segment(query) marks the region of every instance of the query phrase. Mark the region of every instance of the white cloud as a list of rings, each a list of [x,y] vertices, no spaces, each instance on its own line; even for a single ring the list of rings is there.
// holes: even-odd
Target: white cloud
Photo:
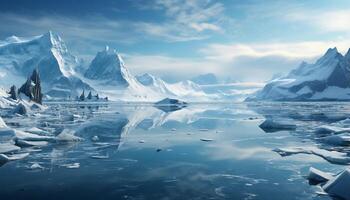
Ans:
[[[315,11],[309,10],[304,10],[292,12],[286,15],[286,19],[292,21],[298,22],[301,23],[305,23],[310,26],[320,29],[320,31],[331,32],[349,32],[350,30],[350,10],[348,9],[346,10],[332,10],[328,11],[320,10],[313,10]]]
[[[148,72],[175,80],[181,80],[189,78],[199,74],[208,73],[214,73],[223,78],[230,77],[239,81],[250,81],[257,82],[269,80],[275,74],[282,73],[286,73],[295,68],[303,61],[313,62],[317,58],[323,54],[328,48],[336,46],[342,53],[346,52],[350,46],[350,41],[341,41],[326,41],[273,43],[231,44],[211,44],[199,50],[202,57],[198,58],[180,58],[163,55],[141,55],[135,54],[131,55],[127,55],[126,60],[127,65],[137,74]]]
[[[167,78],[169,80],[183,80],[191,78],[196,75],[200,73],[206,73],[213,72],[217,74],[222,74],[221,70],[224,69],[219,67],[213,62],[207,62],[205,59],[203,60],[180,58],[162,55],[145,55],[134,54],[130,55],[124,55],[124,59],[127,66],[135,74],[141,74],[147,72],[163,77]]]
[[[350,46],[350,40],[340,40],[336,41],[321,41],[299,42],[288,42],[284,43],[280,42],[264,43],[240,44],[211,44],[204,48],[199,51],[208,59],[215,60],[225,62],[229,62],[239,57],[249,57],[258,58],[270,56],[284,57],[287,59],[308,59],[313,58],[319,56],[324,53],[327,49],[332,47],[336,47],[342,52],[347,51]]]
[[[164,16],[163,20],[155,22],[141,22],[136,24],[135,28],[151,36],[160,37],[170,42],[197,40],[208,38],[210,36],[209,32],[215,32],[220,33],[224,32],[222,25],[230,21],[229,18],[224,15],[224,6],[220,3],[212,3],[212,1],[202,0],[154,0],[150,6],[141,5],[141,9],[149,9],[154,11],[163,12]]]

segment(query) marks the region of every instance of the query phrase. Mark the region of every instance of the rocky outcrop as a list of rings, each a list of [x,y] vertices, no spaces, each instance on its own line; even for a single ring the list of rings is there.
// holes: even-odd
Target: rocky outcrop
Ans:
[[[23,94],[27,96],[30,100],[40,104],[42,104],[42,98],[43,96],[41,90],[41,83],[39,74],[37,69],[34,69],[32,74],[23,85],[19,88],[18,93],[19,94]]]
[[[14,85],[12,86],[11,87],[9,92],[8,92],[10,96],[11,99],[15,100],[19,99],[18,98],[17,90],[15,85]]]

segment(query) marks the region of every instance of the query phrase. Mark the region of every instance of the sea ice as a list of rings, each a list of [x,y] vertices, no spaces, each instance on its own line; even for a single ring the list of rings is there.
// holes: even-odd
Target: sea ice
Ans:
[[[207,142],[213,141],[213,139],[207,138],[202,138],[199,140]]]
[[[348,146],[350,143],[350,133],[341,133],[343,134],[334,135],[323,137],[322,136],[321,140],[329,144],[343,146]]]
[[[64,129],[58,136],[57,134],[56,140],[60,142],[78,142],[83,140],[83,139],[79,137],[74,135],[74,131],[66,129]]]
[[[46,141],[28,141],[19,139],[18,138],[15,142],[16,145],[20,147],[25,147],[40,146],[44,146],[48,145],[48,142]]]
[[[15,130],[15,140],[19,140],[34,141],[51,141],[55,138],[51,136],[43,136],[35,134],[22,131],[18,130]]]
[[[263,123],[259,125],[260,128],[266,132],[273,132],[283,130],[294,130],[296,129],[296,125],[293,121],[289,120],[285,120],[279,119],[279,120],[268,118]]]
[[[0,152],[1,154],[6,153],[17,151],[21,149],[21,148],[11,143],[0,143]]]
[[[333,178],[332,174],[324,172],[312,167],[310,167],[309,171],[308,180],[309,180],[317,184],[320,183],[326,182]]]
[[[304,154],[312,154],[321,157],[331,163],[338,164],[349,164],[350,162],[350,157],[348,157],[347,153],[344,153],[336,151],[330,151],[322,149],[319,149],[315,147],[293,147],[291,148],[277,148],[273,150],[282,156],[288,156],[290,155],[303,153]]]
[[[350,185],[350,169],[346,169],[338,175],[326,183],[323,187],[324,191],[325,191],[332,196],[340,197],[341,198],[348,200],[350,199],[350,189],[349,191]]]
[[[330,125],[323,125],[321,126],[317,128],[316,128],[315,132],[319,134],[337,134],[345,132],[350,132],[350,128],[344,128],[336,126]]]
[[[72,163],[68,164],[62,164],[61,166],[65,167],[69,169],[75,169],[80,168],[80,163]]]
[[[17,160],[22,159],[28,156],[30,154],[28,153],[19,153],[21,154],[16,154],[10,155],[0,154],[0,162],[5,162]]]
[[[37,169],[42,170],[45,168],[38,163],[33,163],[29,168],[29,169],[34,170],[39,170]]]

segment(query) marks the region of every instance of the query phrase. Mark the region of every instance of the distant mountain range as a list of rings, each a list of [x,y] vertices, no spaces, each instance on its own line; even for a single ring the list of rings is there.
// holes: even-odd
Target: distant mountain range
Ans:
[[[224,91],[218,88],[217,92],[213,92],[214,90],[207,92],[204,86],[211,85],[215,88],[215,86],[218,82],[214,74],[206,74],[196,77],[191,80],[187,80],[172,84],[166,82],[160,78],[147,73],[136,77],[131,74],[127,68],[120,54],[115,50],[108,47],[97,53],[95,57],[91,62],[88,67],[84,67],[82,60],[71,54],[63,40],[55,33],[50,31],[42,35],[28,38],[24,38],[13,36],[3,41],[0,41],[0,86],[7,88],[14,84],[18,86],[24,82],[33,69],[37,68],[41,77],[44,95],[46,99],[67,98],[73,99],[84,90],[97,92],[114,100],[141,101],[157,101],[166,97],[177,98],[189,101],[208,101],[221,99],[232,100],[231,96],[237,97],[237,92],[233,92],[229,89]],[[241,93],[246,97],[246,91]]]
[[[291,71],[288,75],[271,80],[264,88],[253,96],[246,100],[266,100],[289,101],[305,101],[328,100],[350,100],[350,50],[344,55],[338,52],[337,48],[329,48],[326,53],[313,64],[309,64],[304,62],[296,69]]]

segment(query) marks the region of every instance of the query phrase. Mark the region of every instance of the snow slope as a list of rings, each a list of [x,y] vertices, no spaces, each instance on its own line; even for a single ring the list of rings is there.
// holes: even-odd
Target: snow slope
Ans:
[[[207,74],[198,75],[198,76],[192,78],[191,81],[192,81],[197,84],[202,85],[207,85],[218,84],[218,81],[215,75],[216,74],[211,73],[207,73]]]
[[[350,49],[344,57],[336,48],[330,48],[326,53],[313,64],[309,64],[304,61],[297,69],[293,70],[286,76],[272,80],[260,91],[254,96],[248,99],[251,100],[255,99],[262,100],[350,100]]]
[[[24,38],[13,36],[5,40],[0,42],[0,77],[1,75],[0,85],[7,87],[13,84],[18,86],[23,83],[29,74],[36,68],[38,69],[42,82],[44,93],[56,97],[66,97],[78,94],[76,90],[87,89],[91,89],[91,87],[76,77],[74,68],[80,64],[79,60],[69,52],[63,40],[57,35],[50,31],[42,35],[34,37]]]

